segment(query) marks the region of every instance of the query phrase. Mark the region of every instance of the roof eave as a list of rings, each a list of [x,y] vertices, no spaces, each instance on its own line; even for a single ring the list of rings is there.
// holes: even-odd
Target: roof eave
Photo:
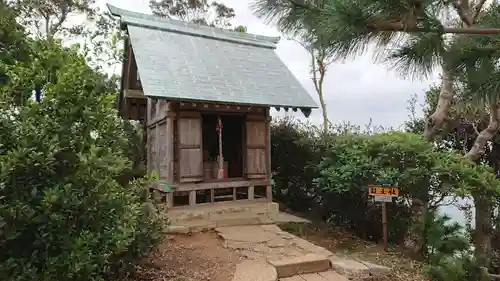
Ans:
[[[291,109],[293,112],[297,112],[299,110],[306,116],[304,117],[309,117],[313,109],[317,109],[320,108],[316,105],[293,105],[271,104],[261,104],[241,102],[220,101],[208,100],[202,100],[181,98],[168,98],[163,96],[159,96],[149,95],[146,94],[147,97],[163,99],[167,99],[173,101],[183,101],[196,102],[217,103],[219,102],[224,104],[241,105],[259,107],[267,107],[271,108],[272,107],[279,111],[283,108],[286,113]]]

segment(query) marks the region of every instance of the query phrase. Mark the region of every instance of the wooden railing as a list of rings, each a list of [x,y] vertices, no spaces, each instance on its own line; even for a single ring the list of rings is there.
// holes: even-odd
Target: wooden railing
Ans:
[[[174,193],[184,193],[189,196],[189,205],[196,205],[196,193],[199,191],[210,190],[210,198],[207,203],[214,203],[218,201],[217,199],[231,199],[235,201],[238,200],[238,194],[245,194],[247,200],[261,199],[265,198],[270,201],[272,201],[272,187],[270,183],[267,179],[256,179],[252,180],[238,179],[234,180],[194,183],[184,183],[164,184],[160,181],[153,182],[150,188],[154,198],[159,201],[165,201],[168,209],[174,206]],[[233,191],[229,193],[217,194],[216,190],[221,190],[226,188]],[[265,195],[262,195],[263,191],[256,194],[256,188],[265,189]],[[239,188],[247,188],[246,192],[238,193]]]

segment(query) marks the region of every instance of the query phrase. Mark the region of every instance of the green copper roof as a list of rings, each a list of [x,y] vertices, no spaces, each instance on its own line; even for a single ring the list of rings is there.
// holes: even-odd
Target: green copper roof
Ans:
[[[303,87],[274,52],[279,37],[270,37],[230,31],[138,13],[117,8],[108,4],[108,8],[113,15],[120,16],[122,27],[127,29],[137,64],[144,92],[146,96],[178,100],[186,100],[209,101],[290,108],[300,108],[307,116],[312,108],[317,108],[316,104]]]

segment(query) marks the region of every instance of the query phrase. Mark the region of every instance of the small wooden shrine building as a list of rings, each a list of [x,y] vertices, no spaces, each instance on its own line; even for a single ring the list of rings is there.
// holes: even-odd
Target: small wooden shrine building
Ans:
[[[301,110],[307,117],[317,105],[280,59],[274,51],[279,38],[269,37],[223,30],[129,11],[108,5],[109,12],[120,18],[121,27],[127,34],[124,44],[126,58],[123,64],[119,110],[121,118],[141,121],[147,128],[147,163],[148,171],[159,177],[159,184],[154,185],[165,194],[167,206],[191,205],[231,200],[252,200],[260,198],[271,200],[272,189],[270,143],[270,107],[296,111]]]

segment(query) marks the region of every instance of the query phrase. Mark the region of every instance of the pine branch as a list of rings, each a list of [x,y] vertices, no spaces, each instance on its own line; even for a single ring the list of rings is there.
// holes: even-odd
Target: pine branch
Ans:
[[[477,21],[480,14],[481,10],[483,7],[486,1],[487,0],[479,0],[479,2],[474,6],[472,20],[473,18],[473,22],[475,22]]]
[[[455,34],[478,35],[495,35],[500,34],[500,28],[486,28],[468,27],[464,28],[448,27],[437,28],[413,26],[409,26],[402,22],[392,22],[381,20],[378,21],[366,22],[365,27],[370,31],[395,32],[418,33],[438,33]],[[293,8],[297,8],[328,15],[328,12],[314,5],[301,0],[284,0],[291,4]],[[476,13],[479,14],[478,9],[484,5],[483,0],[481,0],[476,6],[474,15],[477,19]],[[471,22],[465,14],[464,14],[465,22]],[[460,10],[464,12],[467,6],[461,6]],[[268,0],[271,1],[276,2],[276,0]]]
[[[473,21],[469,14],[470,14],[470,9],[468,4],[468,0],[455,0],[451,2],[452,6],[454,7],[463,23],[467,26],[469,27],[473,25]]]
[[[441,30],[436,28],[415,27],[405,27],[403,23],[378,22],[380,23],[374,23],[366,25],[368,29],[374,31],[400,32],[413,33],[433,33],[454,34],[477,35],[495,35],[500,34],[500,28],[475,28],[473,27],[465,28],[443,27]]]

